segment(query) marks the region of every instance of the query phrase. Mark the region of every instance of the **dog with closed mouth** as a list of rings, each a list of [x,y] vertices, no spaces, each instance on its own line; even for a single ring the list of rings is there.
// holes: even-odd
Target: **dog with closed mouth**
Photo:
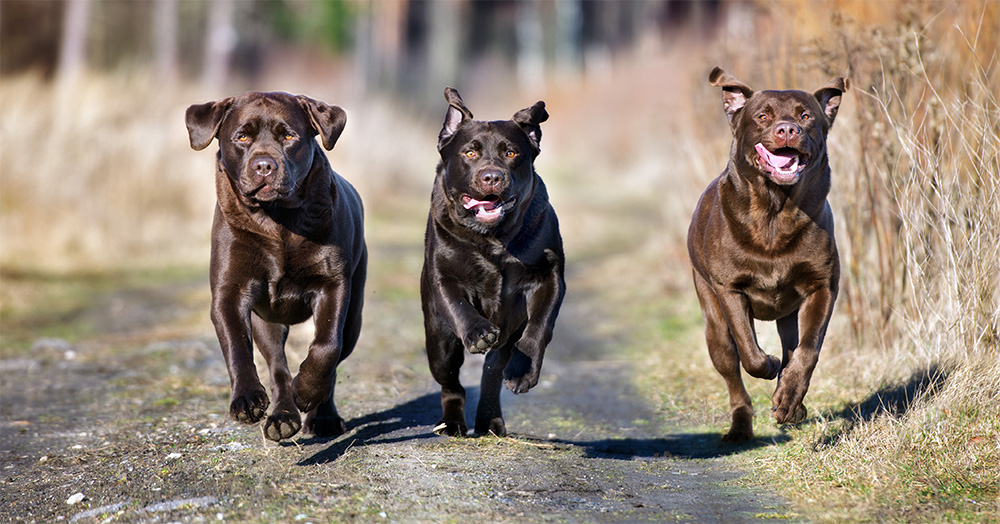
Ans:
[[[219,142],[216,175],[217,204],[212,228],[210,277],[212,317],[231,380],[230,415],[237,421],[249,424],[260,422],[271,402],[256,372],[252,351],[255,343],[268,365],[273,406],[263,425],[264,436],[275,441],[292,437],[303,427],[300,411],[306,414],[304,431],[323,437],[343,434],[346,428],[333,403],[337,364],[351,353],[360,334],[367,258],[361,200],[354,188],[334,171],[316,140],[317,134],[327,150],[333,149],[346,124],[346,114],[342,109],[301,95],[255,92],[189,107],[185,113],[191,148],[201,151],[217,138]],[[315,336],[294,380],[290,374],[284,350],[289,326],[313,317]]]
[[[449,105],[438,141],[440,160],[432,191],[425,241],[425,257],[421,277],[421,295],[428,359],[432,375],[441,386],[442,418],[434,430],[438,434],[463,437],[468,430],[465,420],[465,391],[458,378],[465,352],[486,353],[474,428],[477,433],[504,436],[507,432],[499,401],[503,384],[515,394],[524,393],[537,384],[543,359],[565,292],[563,247],[556,215],[548,200],[547,190],[532,164],[540,151],[541,125],[548,117],[543,101],[517,112],[510,121],[476,121],[456,90],[448,87],[444,94]]]
[[[687,243],[696,289],[706,325],[706,340],[712,362],[725,381],[729,392],[732,422],[723,439],[731,443],[753,438],[751,400],[742,382],[741,367],[752,377],[778,380],[772,399],[772,410],[777,423],[798,423],[805,419],[807,411],[803,403],[818,358],[837,296],[840,273],[839,257],[834,236],[834,220],[827,198],[832,183],[826,139],[850,83],[844,78],[836,78],[812,94],[797,90],[757,92],[717,66],[710,74],[709,83],[722,89],[724,107],[734,138],[727,167],[705,190],[692,217]],[[757,342],[753,319],[775,321],[782,348],[781,361],[763,352]]]

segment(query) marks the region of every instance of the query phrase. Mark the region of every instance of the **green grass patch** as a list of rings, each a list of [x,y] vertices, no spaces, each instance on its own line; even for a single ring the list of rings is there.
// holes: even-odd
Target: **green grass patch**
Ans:
[[[199,266],[69,273],[52,273],[4,269],[0,274],[0,354],[4,359],[27,352],[39,338],[55,338],[64,340],[71,344],[106,333],[99,319],[114,316],[121,302],[114,299],[119,294],[148,294],[152,306],[156,306],[156,294],[185,285],[197,286],[202,281],[207,281],[207,268]]]

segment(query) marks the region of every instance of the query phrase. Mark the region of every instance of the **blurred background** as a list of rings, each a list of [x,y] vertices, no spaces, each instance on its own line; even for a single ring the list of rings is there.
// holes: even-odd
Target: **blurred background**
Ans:
[[[0,263],[3,267],[60,270],[128,265],[192,264],[207,260],[208,233],[214,198],[212,153],[189,150],[182,116],[186,106],[254,90],[300,92],[348,110],[348,128],[332,156],[333,166],[358,186],[375,216],[396,216],[388,223],[423,225],[425,204],[436,162],[435,137],[444,113],[443,86],[457,86],[478,118],[500,119],[543,98],[550,112],[539,170],[551,183],[566,183],[553,197],[565,203],[572,254],[645,237],[662,239],[682,256],[683,232],[700,189],[721,170],[730,138],[715,90],[706,85],[707,71],[719,64],[755,87],[816,89],[832,76],[852,75],[857,89],[844,111],[853,112],[877,90],[886,90],[882,72],[905,78],[922,74],[909,60],[932,35],[943,34],[947,44],[962,48],[956,23],[979,49],[997,49],[996,2],[767,2],[656,0],[616,1],[566,0],[433,1],[415,0],[3,0],[0,4],[0,110],[2,117],[0,208]],[[923,49],[947,68],[967,72],[969,60],[941,61],[941,41]],[[832,137],[842,143],[859,140],[839,129]],[[859,167],[857,159],[838,175]],[[866,118],[883,116],[868,107]]]
[[[756,31],[772,31],[783,6],[709,1],[637,1],[207,0],[92,0],[38,1],[2,0],[0,13],[3,137],[1,263],[7,268],[64,269],[142,264],[196,263],[205,260],[213,196],[211,155],[188,150],[182,114],[186,106],[254,90],[279,90],[305,94],[345,108],[349,115],[348,131],[332,156],[336,168],[358,185],[375,213],[402,213],[415,195],[425,204],[436,162],[434,138],[444,114],[443,87],[457,86],[479,118],[504,119],[538,99],[546,99],[553,118],[546,126],[546,147],[541,166],[593,196],[587,210],[596,212],[605,189],[631,184],[645,196],[681,179],[698,186],[721,164],[717,159],[696,174],[686,166],[702,138],[711,137],[725,148],[725,131],[712,90],[705,87],[706,72],[717,63],[732,65]],[[770,73],[751,66],[740,72],[759,82],[792,81],[803,75],[819,78],[820,68],[798,66]],[[695,106],[714,127],[689,125]],[[596,213],[588,213],[581,221],[603,221]],[[814,32],[827,23],[826,15],[813,23]],[[691,132],[680,149],[670,143]],[[843,75],[846,63],[826,65]],[[405,216],[423,224],[423,212]],[[657,216],[644,229],[659,229]]]

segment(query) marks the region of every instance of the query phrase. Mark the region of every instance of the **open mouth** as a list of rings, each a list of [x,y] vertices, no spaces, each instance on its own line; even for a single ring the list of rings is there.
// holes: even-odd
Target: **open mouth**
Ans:
[[[787,147],[778,149],[772,152],[759,142],[755,147],[759,157],[759,164],[769,175],[774,182],[780,185],[787,185],[794,184],[798,179],[802,171],[809,163],[809,156],[793,148]]]
[[[478,200],[468,195],[462,195],[462,204],[465,209],[472,212],[480,223],[491,224],[496,222],[503,218],[504,214],[516,204],[516,196],[503,202],[499,196],[493,195],[488,196],[486,200]]]

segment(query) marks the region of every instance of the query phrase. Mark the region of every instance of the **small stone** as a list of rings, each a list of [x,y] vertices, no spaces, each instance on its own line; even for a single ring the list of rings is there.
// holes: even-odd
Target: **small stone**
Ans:
[[[81,493],[77,493],[72,495],[67,499],[66,503],[69,505],[73,505],[78,503],[84,500],[85,496]]]

